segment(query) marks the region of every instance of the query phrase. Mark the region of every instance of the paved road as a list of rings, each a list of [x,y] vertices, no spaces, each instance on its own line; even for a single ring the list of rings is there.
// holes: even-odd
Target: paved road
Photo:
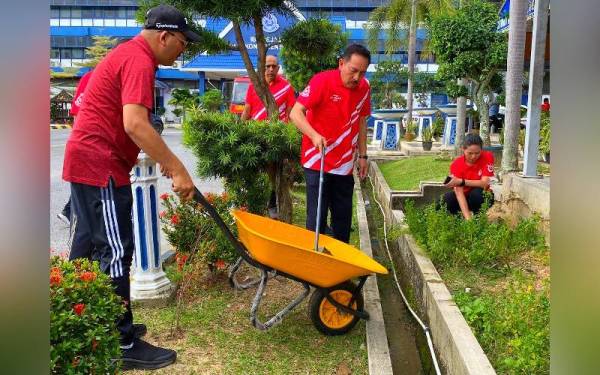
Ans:
[[[69,189],[69,184],[62,180],[62,169],[65,145],[71,130],[51,130],[51,147],[50,166],[51,170],[50,193],[50,248],[57,252],[67,251],[69,230],[68,226],[58,219],[56,215],[61,211],[70,194]],[[218,193],[223,190],[222,183],[218,180],[212,179],[208,180],[195,177],[195,157],[190,150],[184,147],[181,143],[181,131],[174,129],[166,129],[163,133],[163,138],[171,149],[182,161],[192,176],[197,187],[204,192],[213,192]],[[171,181],[161,176],[159,180],[158,190],[160,195],[164,192],[171,192]]]

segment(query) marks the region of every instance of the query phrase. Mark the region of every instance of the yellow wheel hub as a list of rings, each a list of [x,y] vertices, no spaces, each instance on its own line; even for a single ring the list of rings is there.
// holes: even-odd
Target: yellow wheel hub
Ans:
[[[354,315],[341,311],[327,300],[327,297],[322,299],[319,309],[319,316],[323,324],[332,329],[339,329],[344,327],[352,322],[354,318]],[[342,305],[347,306],[352,296],[351,292],[344,290],[335,290],[329,293],[330,297]],[[354,301],[351,308],[356,310],[357,306],[356,300]]]

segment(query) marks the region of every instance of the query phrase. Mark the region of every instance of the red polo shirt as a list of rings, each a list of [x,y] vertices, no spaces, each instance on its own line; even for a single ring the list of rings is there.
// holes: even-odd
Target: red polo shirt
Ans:
[[[356,88],[350,89],[343,86],[339,69],[335,69],[316,74],[296,100],[307,108],[307,119],[313,128],[327,140],[325,163],[325,172],[340,175],[348,175],[352,173],[354,162],[354,152],[357,146],[359,127],[359,118],[369,115],[371,111],[370,98],[370,87],[368,82],[364,77]],[[302,141],[301,162],[306,169],[320,170],[320,153],[313,145],[310,139],[305,134]]]
[[[110,177],[112,176],[117,187],[130,184],[129,174],[137,159],[140,149],[125,132],[123,121],[123,105],[128,104],[140,104],[151,110],[153,105],[155,70],[157,63],[147,42],[139,35],[133,39],[116,47],[99,63],[90,79],[85,92],[85,99],[77,116],[75,125],[66,146],[63,170],[63,179],[67,181],[102,187],[107,186]]]
[[[461,178],[468,180],[481,180],[483,176],[487,176],[491,177],[494,176],[494,157],[492,153],[488,151],[482,151],[478,160],[472,165],[467,164],[464,155],[459,157],[454,160],[450,167],[450,172],[454,177]],[[473,188],[466,186],[462,189],[464,189],[465,195]]]
[[[279,110],[279,119],[283,121],[287,122],[286,109],[292,107],[295,102],[295,98],[293,89],[289,82],[280,76],[278,74],[275,79],[270,83],[269,88],[274,97]],[[256,92],[252,84],[250,84],[247,93],[245,102],[251,106],[250,118],[254,120],[265,120],[267,117],[267,113],[263,104]]]
[[[76,89],[75,95],[71,104],[70,114],[73,116],[77,116],[82,103],[87,85],[92,73],[92,69],[82,76]]]

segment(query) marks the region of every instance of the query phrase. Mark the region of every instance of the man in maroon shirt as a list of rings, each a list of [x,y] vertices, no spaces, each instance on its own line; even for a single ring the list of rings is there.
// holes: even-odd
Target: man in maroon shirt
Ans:
[[[194,186],[189,174],[180,160],[174,155],[151,125],[149,113],[153,105],[155,71],[158,65],[171,66],[189,43],[199,41],[199,36],[192,32],[183,14],[171,6],[160,5],[148,10],[142,32],[131,40],[116,47],[97,65],[86,89],[85,97],[66,147],[62,178],[71,183],[71,195],[75,236],[78,231],[91,233],[92,258],[99,260],[101,269],[110,275],[116,292],[123,300],[126,311],[116,324],[121,336],[122,368],[143,368],[148,369],[164,367],[174,362],[176,358],[175,351],[154,346],[136,337],[133,327],[133,318],[130,306],[130,288],[129,273],[134,251],[134,236],[131,215],[133,201],[129,174],[137,159],[140,149],[160,164],[162,173],[171,178],[173,189],[182,199],[192,199]],[[74,249],[74,242],[70,254],[85,254],[87,249]]]

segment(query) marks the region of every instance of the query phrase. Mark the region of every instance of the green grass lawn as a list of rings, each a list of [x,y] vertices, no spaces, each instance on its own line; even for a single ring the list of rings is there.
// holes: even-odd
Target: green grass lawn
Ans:
[[[451,160],[441,159],[437,156],[416,156],[389,162],[380,163],[379,167],[385,179],[392,190],[418,190],[420,181],[437,181],[442,182],[448,174]]]
[[[278,325],[265,332],[255,329],[250,322],[250,309],[255,292],[254,288],[243,291],[233,290],[228,284],[225,273],[213,275],[203,271],[198,275],[193,289],[188,292],[188,299],[180,316],[181,331],[173,330],[176,310],[173,302],[165,307],[150,307],[134,306],[134,315],[136,322],[142,322],[148,325],[147,339],[152,343],[174,349],[178,352],[177,362],[169,367],[152,372],[156,374],[344,374],[368,374],[364,321],[360,321],[350,333],[342,336],[330,337],[320,334],[313,326],[308,314],[308,299],[296,308]],[[279,277],[269,281],[260,309],[259,316],[263,321],[274,314],[300,293],[302,289],[297,283]],[[293,190],[294,209],[293,223],[303,227],[305,220],[305,191],[302,185]],[[358,229],[353,229],[351,241],[358,244]],[[257,274],[251,269],[243,269],[246,274]],[[131,371],[130,374],[143,374],[143,371]],[[357,226],[355,216],[353,228]]]

